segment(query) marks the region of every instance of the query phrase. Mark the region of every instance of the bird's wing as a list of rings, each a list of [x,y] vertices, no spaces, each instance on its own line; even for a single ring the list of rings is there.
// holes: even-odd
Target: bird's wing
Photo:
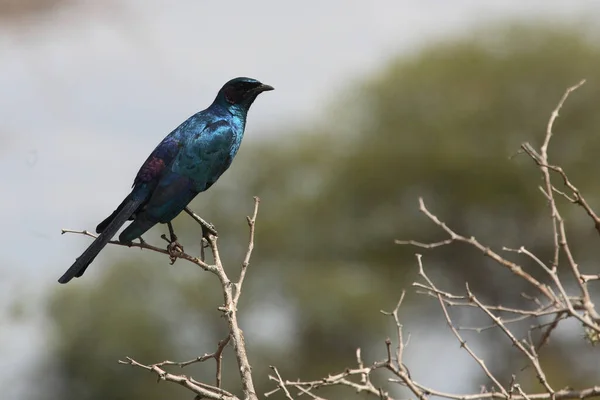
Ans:
[[[103,232],[111,222],[121,211],[126,205],[133,201],[139,204],[138,209],[134,210],[133,214],[135,214],[142,209],[154,190],[166,168],[170,166],[184,144],[186,138],[185,133],[188,128],[192,123],[194,117],[191,117],[174,130],[162,140],[145,161],[134,179],[132,192],[127,196],[111,215],[98,224],[96,228],[97,233]],[[134,219],[132,214],[129,219]]]
[[[161,222],[174,218],[189,202],[196,194],[206,189],[218,179],[231,162],[230,152],[231,146],[231,126],[227,121],[218,120],[205,126],[199,131],[188,133],[188,141],[174,159],[172,164],[162,174],[144,210],[153,216],[160,217]]]
[[[160,167],[160,174],[157,178],[157,182],[152,184],[152,192],[148,200],[136,215],[134,222],[127,227],[120,235],[119,240],[123,242],[129,242],[140,236],[157,223],[166,223],[175,218],[189,203],[199,193],[215,182],[224,170],[224,164],[230,164],[230,147],[231,127],[229,123],[223,120],[217,120],[200,127],[189,127],[185,133],[186,140],[170,165],[163,166],[160,160],[154,161],[150,156],[146,170],[151,174],[156,174],[159,168],[152,168],[152,163]]]
[[[157,183],[165,168],[169,167],[183,146],[185,138],[184,130],[179,127],[164,138],[152,152],[143,164],[137,174],[134,180],[133,187],[143,183],[149,183],[153,182]]]

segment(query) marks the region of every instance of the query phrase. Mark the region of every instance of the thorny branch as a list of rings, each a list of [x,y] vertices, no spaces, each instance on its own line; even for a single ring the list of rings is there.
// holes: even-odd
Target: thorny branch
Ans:
[[[479,358],[467,344],[467,343],[462,337],[454,325],[448,312],[446,304],[440,292],[424,271],[420,254],[417,254],[417,257],[419,269],[419,275],[425,279],[430,288],[436,292],[436,295],[445,318],[448,325],[459,342],[461,347],[465,349],[467,352],[476,362],[484,372],[489,379],[493,382],[496,388],[500,390],[503,395],[508,396],[508,392],[498,380],[494,376],[487,367],[483,359]]]
[[[222,355],[223,351],[230,341],[231,336],[227,336],[227,337],[219,342],[216,351],[212,353],[207,353],[202,356],[197,357],[191,360],[180,362],[168,361],[168,360],[158,363],[152,365],[152,366],[161,368],[161,367],[169,365],[178,366],[182,368],[195,363],[201,363],[206,361],[210,359],[214,359],[216,363],[216,387],[221,389],[222,377]],[[131,361],[128,356],[127,361],[123,361],[119,360],[119,363],[124,364],[133,365]]]
[[[296,391],[296,398],[307,394],[311,399],[327,400],[314,394],[319,388],[333,386],[341,386],[349,388],[357,392],[365,392],[377,398],[387,400],[395,400],[384,388],[374,386],[371,380],[372,375],[376,372],[386,372],[393,374],[386,381],[408,388],[416,398],[423,400],[436,397],[454,400],[498,399],[511,400],[553,400],[584,399],[600,395],[600,385],[580,390],[564,389],[557,391],[553,391],[546,382],[547,392],[526,394],[514,377],[508,388],[503,387],[493,376],[479,357],[467,347],[445,308],[445,301],[440,301],[441,306],[445,313],[448,325],[459,341],[461,347],[468,351],[472,358],[476,360],[496,387],[491,390],[486,390],[480,393],[458,394],[443,392],[424,385],[413,378],[403,360],[403,355],[408,344],[403,337],[403,328],[399,316],[399,311],[404,295],[404,291],[399,302],[392,312],[381,312],[392,317],[397,328],[396,333],[396,351],[392,352],[392,342],[389,338],[385,340],[387,358],[373,363],[366,367],[361,355],[361,350],[357,348],[357,368],[347,368],[342,372],[319,379],[310,381],[296,380],[284,380],[274,367],[275,374],[268,377],[277,383],[277,388],[265,393],[265,398],[283,390],[287,399],[294,399],[292,390]],[[512,343],[521,347],[534,361],[534,366],[541,379],[546,379],[540,366],[537,354],[532,346],[527,347],[517,340],[503,324],[502,320],[494,316],[493,320],[497,326],[503,327],[509,332]],[[425,273],[421,260],[421,255],[417,255],[420,276],[430,284],[433,284]],[[486,312],[485,307],[468,291],[476,306]],[[439,291],[449,297],[453,296]]]
[[[554,269],[558,266],[559,254],[561,248],[567,258],[569,266],[578,283],[581,293],[581,302],[585,310],[582,321],[588,328],[597,330],[600,317],[591,300],[586,280],[582,275],[575,260],[568,242],[564,220],[557,207],[554,195],[555,191],[551,179],[549,171],[552,170],[558,172],[562,178],[564,184],[572,193],[572,197],[566,196],[570,201],[581,206],[592,220],[596,229],[600,234],[600,219],[588,204],[577,188],[571,183],[566,174],[560,167],[550,165],[548,161],[548,146],[553,133],[552,129],[559,112],[570,93],[582,86],[586,80],[582,80],[578,84],[568,88],[554,111],[549,121],[544,142],[538,154],[529,143],[523,143],[522,148],[536,163],[540,168],[542,172],[545,186],[542,190],[548,200],[551,211],[555,242],[555,256],[553,264]]]
[[[264,394],[265,398],[279,392],[288,400],[303,396],[318,400],[326,400],[313,392],[321,387],[340,386],[384,400],[394,400],[389,389],[374,384],[372,378],[375,373],[387,374],[387,381],[407,389],[420,400],[436,397],[454,400],[494,399],[517,400],[551,400],[582,399],[600,396],[600,385],[578,390],[569,388],[556,390],[552,387],[540,363],[538,353],[561,322],[567,319],[576,319],[584,325],[588,340],[594,344],[600,341],[600,317],[589,294],[588,283],[600,280],[600,274],[586,274],[581,272],[569,245],[564,221],[557,206],[555,193],[583,208],[600,235],[600,219],[561,167],[549,164],[548,150],[553,134],[554,123],[569,95],[583,85],[585,80],[567,89],[548,121],[543,143],[538,152],[530,143],[523,143],[521,147],[540,169],[543,180],[542,192],[549,205],[553,233],[554,253],[550,266],[523,246],[517,249],[502,248],[503,251],[518,253],[530,259],[549,277],[550,284],[542,283],[517,263],[509,260],[480,242],[474,237],[463,236],[448,226],[427,208],[423,199],[419,199],[419,210],[450,237],[442,241],[427,243],[410,240],[396,240],[397,244],[429,249],[461,242],[475,248],[520,279],[525,281],[539,292],[542,298],[524,296],[532,302],[534,308],[522,309],[482,303],[466,284],[465,294],[452,294],[439,289],[425,272],[421,255],[417,254],[418,274],[426,283],[417,282],[413,284],[421,293],[437,299],[450,331],[491,382],[491,388],[484,387],[480,393],[455,394],[438,391],[423,384],[412,377],[403,359],[408,343],[404,338],[399,312],[404,297],[403,293],[393,312],[381,312],[393,319],[396,327],[396,348],[388,337],[385,341],[386,358],[366,365],[359,347],[356,352],[356,367],[316,380],[309,381],[284,379],[276,367],[272,366],[273,374],[268,377],[277,384],[276,388]],[[191,262],[216,275],[223,288],[224,306],[220,308],[227,320],[230,334],[219,343],[215,352],[184,362],[165,361],[147,366],[129,358],[119,362],[151,371],[161,380],[171,381],[187,388],[196,394],[197,398],[239,400],[236,396],[221,388],[221,356],[226,346],[231,342],[235,352],[242,381],[245,399],[257,399],[242,334],[237,322],[237,309],[242,287],[254,246],[254,235],[259,199],[255,198],[254,213],[248,220],[250,240],[237,282],[231,282],[224,270],[219,253],[216,229],[189,210],[185,209],[203,228],[203,239],[214,255],[214,264],[206,263],[203,253],[199,258],[185,253],[182,249],[166,250],[141,241],[130,246],[154,251]],[[525,393],[514,374],[511,381],[504,384],[492,374],[483,359],[478,356],[462,337],[460,330],[474,330],[478,332],[491,328],[499,329],[507,339],[525,358],[533,369],[544,390],[538,393]],[[192,363],[203,362],[211,358],[216,360],[216,385],[212,386],[182,375],[170,374],[163,368],[167,366],[184,367]],[[478,328],[456,327],[448,310],[449,306],[477,308],[490,319],[491,325]],[[510,324],[543,316],[553,317],[550,323],[533,325],[526,338],[519,338],[509,328]],[[578,295],[569,294],[557,272],[562,255],[578,285]],[[566,190],[562,191],[553,185],[550,171],[559,175]],[[531,332],[534,328],[542,331],[538,345],[533,344]],[[63,233],[75,233],[96,237],[88,231],[63,230]],[[501,317],[508,312],[512,318]],[[123,245],[116,241],[111,241],[116,245]]]
[[[433,222],[444,230],[451,238],[442,242],[430,243],[432,244],[423,243],[412,240],[396,240],[395,243],[402,245],[410,245],[427,249],[450,244],[454,242],[463,242],[468,244],[483,252],[485,256],[489,257],[504,267],[508,269],[513,273],[526,281],[536,288],[547,298],[552,300],[554,296],[547,287],[536,279],[530,274],[523,270],[521,266],[503,257],[489,248],[480,243],[475,237],[466,237],[459,234],[454,231],[441,221],[427,209],[422,198],[419,198],[419,210],[429,218]]]
[[[202,398],[220,400],[238,400],[238,398],[232,394],[220,388],[202,383],[184,375],[176,375],[168,373],[157,364],[147,365],[141,364],[127,356],[126,361],[118,361],[122,364],[126,364],[148,370],[156,374],[158,378],[158,381],[162,380],[176,383],[192,391]]]
[[[224,339],[220,341],[215,352],[198,357],[192,360],[181,362],[165,361],[148,365],[140,363],[129,357],[125,361],[119,360],[120,363],[148,370],[156,374],[158,379],[173,382],[183,386],[195,393],[198,398],[229,400],[239,400],[236,396],[221,388],[222,360],[222,354],[226,346],[231,342],[237,361],[245,400],[257,400],[251,369],[248,359],[242,331],[239,326],[237,315],[237,306],[241,293],[243,283],[254,247],[255,225],[260,199],[255,196],[252,216],[247,218],[250,233],[248,247],[242,265],[240,274],[236,283],[230,280],[224,269],[217,244],[216,228],[186,208],[187,213],[202,226],[203,236],[212,252],[214,263],[210,264],[204,261],[204,257],[195,257],[178,248],[174,251],[151,245],[142,240],[138,243],[127,245],[113,240],[110,244],[144,249],[167,255],[173,259],[184,259],[214,274],[219,280],[223,289],[224,305],[219,308],[226,318],[230,334]],[[213,358],[216,363],[216,386],[208,385],[183,375],[174,375],[164,370],[164,366],[175,366],[184,367],[194,363],[206,361]],[[77,231],[63,228],[62,233],[75,233],[95,238],[97,236],[87,231]]]
[[[427,208],[423,199],[419,197],[419,210],[450,237],[445,240],[429,243],[412,240],[396,240],[398,244],[430,249],[462,242],[478,250],[502,267],[507,269],[518,279],[524,280],[541,294],[541,298],[523,296],[532,302],[533,308],[512,308],[499,305],[488,305],[481,302],[470,289],[467,283],[465,294],[452,294],[439,289],[424,271],[421,254],[417,254],[419,275],[425,282],[412,283],[420,293],[437,299],[448,326],[460,345],[478,365],[492,384],[491,388],[484,387],[482,393],[457,394],[441,392],[423,385],[412,377],[402,359],[407,345],[404,341],[398,311],[404,297],[404,292],[394,312],[386,313],[394,319],[397,329],[396,335],[397,347],[393,353],[390,338],[385,341],[387,358],[366,366],[362,359],[360,349],[357,350],[357,368],[348,368],[340,373],[312,381],[284,380],[277,370],[269,378],[277,383],[277,388],[265,394],[265,398],[282,390],[288,400],[294,399],[292,392],[298,397],[305,395],[314,399],[326,400],[315,395],[314,391],[322,387],[340,386],[367,393],[379,399],[393,399],[387,390],[373,385],[371,378],[376,371],[391,373],[387,381],[406,388],[419,399],[434,397],[457,400],[493,399],[520,400],[547,400],[580,399],[600,396],[600,385],[578,390],[568,389],[556,390],[552,387],[540,363],[538,352],[547,342],[557,326],[566,319],[576,319],[584,326],[588,340],[593,344],[600,342],[600,317],[590,297],[587,283],[600,280],[600,274],[585,274],[581,272],[569,245],[564,221],[555,200],[556,193],[584,209],[600,235],[600,218],[587,202],[579,190],[570,180],[562,168],[548,163],[548,150],[553,134],[554,123],[569,95],[584,84],[583,80],[577,84],[568,88],[552,113],[547,125],[543,143],[538,153],[528,142],[522,145],[523,152],[530,156],[542,172],[543,184],[540,188],[549,205],[553,232],[554,256],[550,266],[523,246],[517,249],[502,248],[504,251],[517,253],[530,259],[551,279],[549,284],[542,283],[517,263],[509,260],[480,242],[474,237],[463,236],[448,226]],[[511,381],[504,385],[493,375],[484,362],[467,344],[460,333],[461,329],[479,332],[494,328],[500,330],[511,344],[522,354],[534,371],[544,390],[539,393],[525,393],[514,374]],[[478,328],[462,328],[455,325],[448,310],[449,306],[480,309],[490,320],[492,325]],[[509,324],[543,316],[553,317],[549,323],[533,325],[525,338],[520,338],[509,328]],[[578,285],[578,295],[569,294],[557,272],[562,255]],[[550,170],[558,174],[568,194],[556,188],[552,182]],[[533,342],[531,332],[536,329],[541,330],[541,337],[536,346]],[[512,318],[501,317],[508,312]]]

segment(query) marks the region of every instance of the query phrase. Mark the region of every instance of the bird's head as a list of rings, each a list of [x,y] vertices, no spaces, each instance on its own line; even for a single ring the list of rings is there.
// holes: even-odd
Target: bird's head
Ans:
[[[259,94],[265,91],[275,90],[272,86],[266,85],[255,79],[243,77],[238,77],[229,81],[222,87],[217,96],[217,100],[229,106],[239,106],[247,110]]]

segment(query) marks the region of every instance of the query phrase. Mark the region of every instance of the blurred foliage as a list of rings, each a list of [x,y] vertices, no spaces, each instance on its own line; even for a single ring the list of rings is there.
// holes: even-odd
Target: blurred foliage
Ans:
[[[539,173],[526,155],[515,156],[522,142],[541,143],[550,114],[567,87],[586,77],[589,83],[572,95],[557,120],[551,151],[551,162],[562,165],[593,206],[600,200],[597,182],[600,116],[600,50],[593,35],[571,27],[510,25],[435,44],[413,55],[401,57],[361,83],[349,86],[328,109],[325,119],[300,128],[279,127],[289,138],[245,145],[231,170],[215,188],[199,197],[191,207],[218,226],[223,257],[231,274],[236,274],[247,244],[244,216],[251,211],[253,194],[261,197],[255,253],[242,298],[240,312],[259,393],[275,386],[266,379],[269,364],[277,365],[284,377],[314,379],[354,364],[354,348],[361,346],[367,362],[384,355],[383,339],[393,332],[389,323],[377,310],[393,308],[401,293],[417,276],[413,249],[393,245],[396,238],[436,241],[446,236],[418,212],[417,198],[422,195],[430,209],[459,233],[473,235],[495,249],[524,245],[545,261],[551,257],[552,244],[548,210],[538,189]],[[115,363],[126,355],[148,363],[171,359],[188,359],[213,350],[226,331],[216,309],[222,298],[215,278],[180,261],[168,268],[166,257],[123,249],[131,258],[100,272],[99,266],[65,289],[59,287],[50,302],[55,344],[49,359],[58,384],[57,399],[190,398],[178,386],[156,385],[154,376]],[[462,291],[466,279],[477,295],[489,302],[510,306],[525,301],[519,294],[536,292],[470,248],[458,245],[424,252],[424,264],[441,289]],[[577,362],[579,356],[597,351],[583,340],[583,330],[571,340],[554,340],[541,356],[550,376],[560,376],[560,383],[577,388],[599,378],[597,364]],[[594,269],[598,237],[581,209],[561,201],[574,251],[584,271]],[[471,339],[484,341],[489,349],[488,364],[506,383],[525,363],[498,331],[487,331]],[[428,309],[436,304],[426,298],[410,295],[402,313],[405,325],[434,316]],[[188,251],[197,250],[199,228],[182,215],[174,224]],[[185,373],[212,381],[213,363],[193,367]],[[226,360],[224,385],[230,389],[236,380],[234,360]],[[423,325],[447,334],[442,319],[432,320]],[[487,381],[478,371],[472,382],[474,393]],[[536,272],[534,265],[512,253],[505,255]],[[539,388],[530,370],[519,374],[531,379],[530,388]],[[427,349],[415,335],[410,346]],[[348,390],[333,393],[334,398],[348,398]],[[434,355],[416,352],[420,358],[433,359]]]
[[[75,3],[75,0],[0,0],[0,20],[5,20],[11,23],[26,17],[38,16],[46,13],[55,11],[60,8]]]

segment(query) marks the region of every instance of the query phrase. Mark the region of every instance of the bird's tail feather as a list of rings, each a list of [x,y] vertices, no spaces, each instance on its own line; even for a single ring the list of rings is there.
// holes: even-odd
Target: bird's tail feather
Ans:
[[[135,220],[128,226],[122,231],[119,237],[119,241],[125,243],[131,243],[135,239],[139,237],[155,225],[158,222],[150,220],[145,213],[140,213],[142,214],[137,215]]]
[[[120,210],[102,230],[102,232],[64,274],[58,281],[63,284],[69,282],[72,278],[82,276],[86,269],[100,252],[112,238],[120,228],[130,217],[136,210],[143,201],[143,199],[134,199],[130,198],[128,203],[119,205]]]
[[[132,195],[128,195],[116,209],[110,215],[97,225],[96,229],[96,233],[100,234],[101,233],[107,228],[110,223],[120,212],[131,200]]]

